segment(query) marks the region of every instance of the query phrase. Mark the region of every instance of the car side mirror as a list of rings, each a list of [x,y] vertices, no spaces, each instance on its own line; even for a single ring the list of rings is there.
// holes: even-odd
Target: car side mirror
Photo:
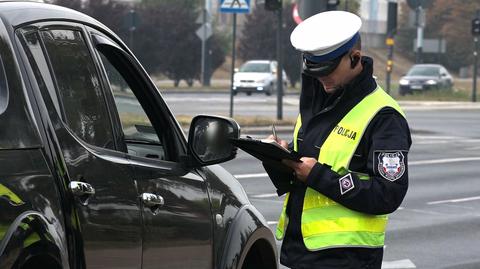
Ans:
[[[239,68],[234,68],[234,73],[235,73],[239,72]]]
[[[236,158],[237,148],[229,142],[231,138],[239,138],[240,134],[240,128],[237,122],[233,119],[215,116],[200,115],[193,118],[189,131],[188,148],[189,157],[193,159],[195,164],[202,166],[204,166],[221,163]]]
[[[447,77],[447,74],[445,73],[441,73],[440,76],[443,77]]]

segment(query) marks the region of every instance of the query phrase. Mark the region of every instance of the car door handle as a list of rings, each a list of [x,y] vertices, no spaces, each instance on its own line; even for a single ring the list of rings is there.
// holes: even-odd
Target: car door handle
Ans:
[[[142,193],[141,198],[144,204],[148,207],[159,207],[164,205],[164,199],[162,196],[150,193]]]
[[[70,190],[71,190],[73,195],[79,198],[80,202],[84,205],[87,205],[88,201],[89,198],[95,194],[95,189],[89,184],[84,182],[76,181],[71,181],[69,185]]]

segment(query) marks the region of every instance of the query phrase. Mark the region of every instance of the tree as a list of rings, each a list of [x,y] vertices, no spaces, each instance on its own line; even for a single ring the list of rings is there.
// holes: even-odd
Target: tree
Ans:
[[[125,33],[124,19],[126,14],[129,10],[125,5],[115,1],[107,0],[100,1],[94,0],[85,1],[79,0],[53,0],[54,4],[70,8],[79,11],[88,15],[98,20],[117,33]]]
[[[452,1],[444,0],[428,0],[426,3],[426,19],[425,38],[444,38],[447,43],[447,53],[441,56],[429,54],[424,54],[425,62],[433,62],[437,61],[449,68],[458,70],[459,68],[470,65],[473,60],[473,39],[470,33],[470,24],[476,10],[480,8],[480,2],[476,0],[455,1],[452,5]],[[413,45],[413,41],[416,36],[416,29],[408,27],[409,13],[410,8],[404,2],[401,7],[403,16],[400,19],[400,27],[397,35],[398,39],[398,49],[414,60]]]
[[[180,1],[172,0],[143,0],[141,4],[135,7],[138,15],[141,20],[134,33],[131,48],[150,74],[163,74],[177,83],[183,78],[191,85],[195,79],[200,78],[201,42],[195,33],[199,26],[195,21],[199,14],[199,0],[184,0]],[[129,40],[129,26],[126,22],[130,7],[111,0],[92,0],[85,2],[81,0],[55,0],[55,4],[65,6],[87,14],[95,18],[113,30],[124,40]],[[211,68],[207,74],[210,77],[215,69],[222,65],[225,60],[225,53],[224,38],[216,32],[209,40]]]
[[[250,14],[247,17],[239,44],[238,51],[240,57],[244,60],[261,59],[276,60],[276,33],[278,25],[276,12],[267,11],[262,7],[258,7]],[[293,86],[299,81],[301,72],[301,57],[299,52],[294,49],[290,42],[290,35],[296,25],[292,17],[293,4],[285,4],[283,10],[282,48],[283,46],[282,54],[285,70],[292,86]]]
[[[360,2],[357,0],[340,0],[338,7],[338,10],[345,10],[345,8],[347,8],[349,9],[345,11],[348,11],[354,13],[358,15],[360,7]]]
[[[141,6],[140,10],[143,22],[138,28],[137,35],[142,37],[136,39],[136,47],[139,48],[136,53],[149,72],[156,73],[162,73],[177,83],[182,79],[186,79],[189,84],[195,79],[200,78],[201,50],[201,41],[195,33],[200,26],[195,22],[199,14],[198,9],[191,7],[194,3],[190,1],[163,1],[161,2],[149,1]],[[225,60],[225,51],[222,39],[216,32],[209,40],[210,50],[211,69],[207,76],[212,76],[214,70],[221,66]]]

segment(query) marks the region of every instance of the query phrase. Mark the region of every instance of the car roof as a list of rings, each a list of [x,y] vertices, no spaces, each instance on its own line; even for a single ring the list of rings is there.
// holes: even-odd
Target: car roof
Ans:
[[[80,22],[100,27],[110,32],[104,25],[89,16],[71,9],[55,5],[37,2],[27,1],[0,1],[0,16],[5,25],[15,28],[27,24],[49,20],[49,21],[56,20],[65,21]]]

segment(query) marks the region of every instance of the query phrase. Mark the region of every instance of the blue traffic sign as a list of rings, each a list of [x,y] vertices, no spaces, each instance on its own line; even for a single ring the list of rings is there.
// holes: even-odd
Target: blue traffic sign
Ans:
[[[250,11],[250,0],[220,0],[220,12],[227,13],[249,13]]]

